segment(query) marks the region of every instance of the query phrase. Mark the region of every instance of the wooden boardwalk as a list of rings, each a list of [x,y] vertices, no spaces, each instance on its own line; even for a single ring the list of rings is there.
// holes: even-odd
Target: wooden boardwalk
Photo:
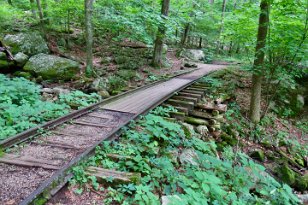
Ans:
[[[199,64],[199,69],[187,74],[178,76],[171,79],[136,91],[107,102],[102,102],[92,107],[85,108],[77,114],[64,116],[56,120],[54,125],[48,124],[44,125],[49,132],[40,133],[38,127],[18,136],[23,140],[33,138],[24,142],[22,146],[13,147],[0,159],[0,204],[20,204],[25,205],[30,203],[42,193],[46,193],[53,189],[55,184],[64,184],[70,178],[65,175],[69,169],[90,154],[103,141],[112,137],[124,126],[128,124],[138,116],[160,104],[176,92],[187,87],[196,80],[202,77],[212,71],[224,68],[226,66],[218,65],[213,65]]]
[[[188,74],[182,75],[178,77],[173,78],[167,81],[150,87],[146,89],[139,92],[134,93],[102,106],[102,108],[118,111],[136,114],[142,113],[155,105],[163,99],[178,90],[188,85],[197,79],[207,74],[212,71],[221,69],[226,67],[223,65],[198,64],[199,69],[192,72]]]

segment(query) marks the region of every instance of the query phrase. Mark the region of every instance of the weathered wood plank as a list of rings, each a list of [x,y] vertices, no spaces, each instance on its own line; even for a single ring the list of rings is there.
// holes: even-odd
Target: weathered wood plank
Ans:
[[[104,168],[94,167],[91,166],[86,169],[86,174],[90,176],[95,176],[98,180],[99,181],[105,182],[110,180],[111,178],[113,183],[133,183],[137,184],[140,183],[141,178],[141,174],[139,173],[123,172],[105,169]]]
[[[5,154],[4,156],[0,157],[0,163],[10,164],[15,165],[29,167],[40,167],[46,169],[56,170],[60,169],[60,167],[55,165],[50,165],[50,161],[32,158],[30,157],[20,157],[12,155]]]
[[[193,102],[195,105],[198,101],[198,98],[189,97],[181,96],[174,96],[170,99],[181,100],[191,102]]]

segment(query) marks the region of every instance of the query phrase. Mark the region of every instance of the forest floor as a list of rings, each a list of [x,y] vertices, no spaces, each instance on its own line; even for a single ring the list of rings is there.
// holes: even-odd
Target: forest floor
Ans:
[[[207,98],[215,99],[227,95],[228,112],[224,115],[226,121],[222,127],[221,131],[209,133],[206,138],[201,138],[206,142],[214,142],[217,146],[217,151],[221,159],[223,159],[224,152],[230,145],[235,152],[243,152],[252,157],[257,164],[262,164],[270,175],[274,176],[277,180],[288,184],[294,188],[295,192],[301,195],[307,195],[307,161],[308,141],[307,116],[302,115],[296,119],[283,119],[270,110],[262,120],[259,127],[253,128],[249,122],[248,117],[251,82],[251,76],[249,72],[233,66],[225,71],[215,72],[205,79],[211,86]],[[99,204],[110,197],[117,205],[122,199],[115,199],[116,193],[119,191],[110,191],[108,184],[102,185],[103,191],[93,188],[93,181],[82,185],[84,191],[79,194],[80,185],[76,184],[64,188],[46,204]],[[262,109],[266,111],[266,98],[262,98]],[[302,183],[299,187],[300,181],[304,181],[306,184]],[[110,196],[111,192],[115,194],[115,196]]]
[[[158,69],[150,66],[152,56],[151,52],[152,48],[147,47],[145,44],[137,42],[124,41],[120,43],[104,40],[94,43],[94,58],[93,62],[94,66],[92,77],[86,77],[85,72],[85,64],[82,63],[81,75],[69,82],[43,82],[42,85],[49,88],[60,87],[67,89],[76,89],[81,90],[87,93],[98,91],[93,88],[92,83],[96,80],[100,78],[106,79],[108,85],[98,89],[102,89],[108,91],[112,95],[146,84],[162,79],[167,78],[178,73],[180,73],[190,68],[184,67],[184,59],[177,56],[176,50],[171,48],[167,50],[166,57],[167,64]],[[63,39],[56,35],[48,35],[48,46],[54,55],[64,56],[80,62],[85,62],[86,54],[84,46],[76,44],[77,39],[74,39],[72,34],[71,37],[75,43],[68,48],[59,45],[58,39]]]

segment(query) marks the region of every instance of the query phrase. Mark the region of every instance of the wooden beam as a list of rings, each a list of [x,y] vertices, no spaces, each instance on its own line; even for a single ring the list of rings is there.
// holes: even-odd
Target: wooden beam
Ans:
[[[85,173],[90,176],[94,176],[101,182],[109,182],[109,180],[112,180],[112,183],[132,183],[139,184],[141,180],[141,174],[139,173],[122,172],[96,167],[91,166],[87,168]]]

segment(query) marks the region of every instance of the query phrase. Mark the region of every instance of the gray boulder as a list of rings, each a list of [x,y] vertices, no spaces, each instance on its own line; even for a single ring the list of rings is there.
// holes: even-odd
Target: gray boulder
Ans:
[[[198,165],[197,161],[198,157],[197,154],[194,149],[184,149],[180,155],[179,158],[181,164],[185,164]]]
[[[30,32],[32,33],[21,33],[14,35],[6,35],[3,40],[3,43],[7,46],[8,46],[12,54],[16,54],[19,52],[21,52],[29,56],[32,56],[41,53],[48,53],[49,51],[47,44],[43,38],[39,33],[35,32]]]
[[[110,86],[109,87],[109,82],[108,78],[96,78],[91,85],[91,89],[97,92],[102,91],[109,90]]]
[[[23,67],[25,65],[29,58],[27,55],[21,52],[17,53],[14,57],[14,59],[18,67]]]
[[[203,125],[199,125],[196,129],[198,133],[202,135],[202,136],[206,136],[209,132],[208,128],[206,127],[208,126]]]
[[[37,54],[39,55],[32,56],[26,64],[23,69],[30,72],[34,73],[38,76],[42,76],[43,79],[56,80],[69,80],[73,78],[80,70],[79,65],[77,62],[64,58],[63,58],[56,56],[44,54]]]
[[[181,52],[181,57],[183,57],[189,60],[194,61],[204,61],[205,57],[205,55],[203,51],[202,50],[194,49],[186,49]]]
[[[163,196],[161,197],[162,205],[166,205],[175,204],[178,202],[180,202],[183,200],[177,195],[170,195],[166,196]]]

